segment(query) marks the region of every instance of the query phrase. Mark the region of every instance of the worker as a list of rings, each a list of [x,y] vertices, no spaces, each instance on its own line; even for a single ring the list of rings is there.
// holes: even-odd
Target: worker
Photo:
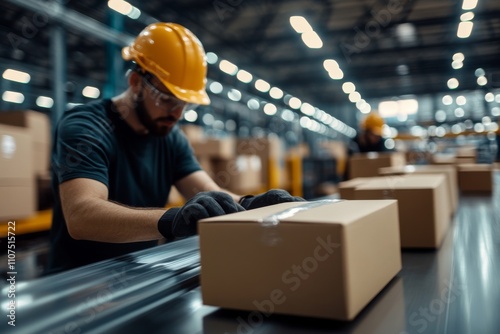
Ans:
[[[385,145],[385,141],[382,136],[383,127],[385,123],[383,119],[376,111],[373,111],[364,118],[360,125],[360,132],[357,136],[353,138],[349,148],[351,153],[355,153],[378,152],[389,151]]]
[[[155,23],[146,27],[131,44],[122,49],[122,57],[134,65],[127,75],[128,87],[124,92],[110,99],[105,99],[78,106],[64,113],[57,125],[52,155],[52,185],[55,196],[51,234],[51,246],[47,274],[69,269],[151,247],[164,239],[170,241],[196,234],[196,222],[201,219],[284,202],[304,200],[283,190],[275,189],[256,196],[241,196],[220,188],[199,165],[185,136],[176,124],[190,104],[207,105],[211,102],[205,90],[207,66],[204,49],[197,37],[183,26],[172,23]],[[187,201],[183,207],[164,209],[172,186],[176,187]]]
[[[373,111],[365,117],[360,124],[360,132],[348,143],[347,154],[348,152],[348,157],[343,178],[345,181],[350,179],[349,171],[350,169],[350,157],[356,153],[379,152],[391,151],[385,146],[385,141],[382,136],[383,128],[385,123],[383,119],[376,111]]]

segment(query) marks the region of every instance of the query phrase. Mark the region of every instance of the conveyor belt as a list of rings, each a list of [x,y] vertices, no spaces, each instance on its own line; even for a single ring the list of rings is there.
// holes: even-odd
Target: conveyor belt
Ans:
[[[198,237],[191,238],[67,272],[26,283],[18,283],[16,296],[18,304],[15,333],[288,333],[447,333],[451,334],[470,333],[498,333],[500,326],[500,259],[500,202],[497,190],[494,196],[462,196],[459,210],[441,248],[437,251],[403,251],[403,269],[369,305],[351,322],[341,322],[277,315],[265,316],[256,312],[243,312],[224,310],[202,304],[198,278],[199,270]],[[0,324],[0,333],[8,333],[5,316]]]

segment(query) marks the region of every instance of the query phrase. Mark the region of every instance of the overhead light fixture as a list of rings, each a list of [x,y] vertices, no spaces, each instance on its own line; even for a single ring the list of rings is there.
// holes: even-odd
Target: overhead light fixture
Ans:
[[[292,27],[296,32],[301,34],[306,32],[313,31],[312,27],[311,26],[305,18],[301,16],[291,16],[290,19],[290,23]]]
[[[488,81],[486,77],[485,76],[481,76],[477,78],[477,84],[480,86],[484,86],[486,85]]]
[[[123,15],[127,16],[133,19],[136,19],[140,17],[141,13],[139,9],[131,5],[129,2],[121,0],[111,0],[109,1],[108,2],[108,7]]]
[[[223,88],[222,84],[216,81],[214,81],[209,85],[209,89],[212,93],[216,94],[220,94],[223,90]]]
[[[460,22],[458,28],[457,33],[457,37],[462,38],[468,38],[471,34],[473,27],[473,22],[467,21],[465,22]]]
[[[238,80],[244,83],[248,83],[252,81],[253,77],[253,75],[247,71],[240,69],[237,73],[236,77],[237,77]]]
[[[91,86],[86,86],[82,91],[82,95],[88,98],[98,98],[100,94],[100,90],[98,88]]]
[[[21,83],[29,83],[31,78],[29,74],[25,72],[20,71],[11,69],[6,69],[3,73],[2,77],[7,80],[8,80]]]
[[[360,101],[362,99],[360,93],[356,91],[355,91],[349,94],[349,100],[354,103],[356,103]]]
[[[484,69],[480,68],[477,68],[475,71],[475,76],[479,77],[481,76],[485,76],[485,72]]]
[[[315,112],[315,109],[311,104],[307,103],[303,103],[300,108],[300,111],[306,115],[311,116],[313,116]]]
[[[313,49],[317,49],[322,48],[323,44],[322,40],[321,39],[318,34],[314,31],[310,31],[302,34],[301,37],[306,46]]]
[[[207,63],[211,64],[215,64],[218,60],[218,56],[215,53],[211,52],[207,52],[206,55]]]
[[[356,89],[355,85],[351,82],[346,82],[342,85],[342,89],[344,93],[349,94],[355,91]]]
[[[267,82],[261,79],[257,79],[255,83],[255,88],[261,92],[263,92],[264,93],[269,91],[270,89],[270,84]]]
[[[478,0],[464,0],[463,2],[462,9],[465,10],[470,10],[474,9],[477,5]]]
[[[39,96],[36,100],[36,105],[43,108],[50,108],[53,106],[54,102],[52,98],[45,96]]]
[[[2,95],[2,99],[7,102],[15,103],[20,104],[24,102],[25,98],[23,94],[18,92],[10,91],[5,91]]]
[[[194,110],[189,110],[184,113],[184,119],[189,122],[194,122],[196,121],[198,117],[198,113]]]
[[[453,69],[459,69],[463,67],[463,62],[459,61],[453,61],[451,65]]]
[[[231,75],[235,75],[237,73],[238,69],[238,67],[234,64],[226,60],[222,60],[219,64],[219,66],[220,70],[227,74]]]
[[[298,109],[300,108],[302,104],[301,100],[296,97],[292,97],[291,99],[290,97],[289,103],[288,101],[290,107],[294,109]]]
[[[459,52],[457,53],[455,53],[452,57],[453,61],[462,62],[463,62],[465,58],[463,53]]]
[[[445,105],[451,105],[453,102],[453,98],[449,95],[444,95],[442,99],[442,103]]]
[[[234,89],[230,89],[227,94],[228,98],[233,101],[240,101],[242,96],[241,92],[239,90],[232,88]]]
[[[270,116],[275,115],[277,111],[277,107],[273,104],[271,103],[267,103],[264,107],[263,109],[265,114]]]
[[[460,20],[463,21],[471,21],[474,17],[474,13],[472,12],[465,12],[467,13],[463,13],[460,17]]]
[[[459,84],[459,82],[456,78],[452,78],[448,80],[447,85],[449,89],[454,89],[458,88]]]
[[[283,97],[284,93],[280,88],[276,87],[272,87],[269,92],[270,96],[275,99],[281,99]]]

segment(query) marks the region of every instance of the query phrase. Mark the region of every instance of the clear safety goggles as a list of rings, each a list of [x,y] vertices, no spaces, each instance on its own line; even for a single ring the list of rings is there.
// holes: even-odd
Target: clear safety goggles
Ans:
[[[170,93],[164,92],[159,90],[151,81],[151,75],[148,73],[142,75],[143,80],[155,102],[155,106],[162,108],[175,110],[179,108],[186,109],[195,109],[197,105],[188,103],[179,99]]]

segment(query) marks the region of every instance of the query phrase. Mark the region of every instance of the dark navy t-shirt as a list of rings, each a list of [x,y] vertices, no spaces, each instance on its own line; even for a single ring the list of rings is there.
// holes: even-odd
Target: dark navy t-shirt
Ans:
[[[184,177],[201,169],[186,138],[180,129],[176,126],[169,135],[164,137],[139,135],[130,128],[117,112],[113,111],[111,100],[102,100],[73,108],[66,112],[57,125],[52,153],[52,184],[55,200],[51,233],[51,248],[49,262],[49,272],[59,271],[114,257],[156,245],[157,241],[129,243],[110,243],[76,240],[69,235],[62,211],[58,186],[63,182],[77,178],[87,178],[99,181],[108,187],[109,200],[131,207],[153,207],[160,208],[165,206],[172,185]]]

